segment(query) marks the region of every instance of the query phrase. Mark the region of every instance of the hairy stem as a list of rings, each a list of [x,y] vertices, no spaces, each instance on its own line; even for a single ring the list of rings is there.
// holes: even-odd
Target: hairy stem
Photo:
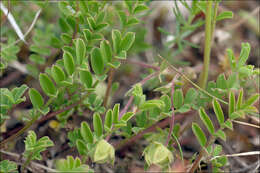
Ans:
[[[206,88],[206,86],[208,78],[208,73],[210,61],[211,44],[212,28],[212,15],[211,17],[212,9],[212,3],[214,3],[210,0],[208,0],[207,2],[206,17],[205,32],[205,36],[204,47],[205,45],[204,52],[204,59],[203,70],[201,74],[200,73],[199,82],[199,86],[204,89]]]

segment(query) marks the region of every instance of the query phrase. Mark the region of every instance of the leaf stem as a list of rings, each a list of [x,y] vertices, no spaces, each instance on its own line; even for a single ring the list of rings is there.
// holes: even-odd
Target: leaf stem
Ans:
[[[33,153],[34,152],[30,153],[30,154],[24,163],[21,168],[21,171],[22,173],[25,172],[25,169],[28,165],[32,159]]]
[[[190,170],[189,169],[189,173],[194,173],[195,171],[199,165],[202,158],[205,154],[206,152],[207,154],[206,149],[206,148],[214,142],[216,138],[214,135],[211,135],[211,136],[206,145],[204,146],[206,147],[203,147],[198,156],[194,162]]]
[[[172,133],[174,125],[175,118],[174,107],[174,103],[173,105],[174,101],[173,97],[174,93],[174,82],[179,76],[179,74],[176,74],[174,78],[173,77],[171,84],[172,82],[171,93],[171,107],[172,113],[170,123],[170,127],[169,131],[165,145],[167,147],[169,143]]]
[[[206,17],[205,32],[205,36],[204,47],[205,45],[204,52],[204,59],[203,70],[201,74],[200,73],[199,82],[199,86],[204,89],[206,88],[208,77],[208,73],[210,61],[211,44],[212,28],[212,14],[211,16],[212,10],[212,3],[214,3],[210,0],[207,1]]]
[[[114,69],[110,69],[108,78],[108,82],[105,95],[103,106],[104,104],[104,107],[107,107],[107,105],[109,98],[110,90],[112,85],[113,79],[113,78],[115,71]]]

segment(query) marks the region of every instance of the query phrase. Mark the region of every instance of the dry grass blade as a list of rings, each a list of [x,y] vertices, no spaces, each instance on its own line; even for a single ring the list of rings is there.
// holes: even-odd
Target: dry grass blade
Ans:
[[[256,155],[260,155],[260,151],[252,151],[250,152],[237,153],[233,154],[225,155],[216,156],[210,159],[210,161],[220,157],[226,156],[227,157],[236,157],[245,156]]]

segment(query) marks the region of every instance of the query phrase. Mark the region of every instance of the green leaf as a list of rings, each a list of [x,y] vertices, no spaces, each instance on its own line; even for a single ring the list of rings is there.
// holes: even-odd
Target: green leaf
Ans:
[[[65,70],[66,70],[69,75],[72,75],[73,74],[75,70],[75,66],[73,57],[70,52],[65,51],[63,55],[64,63]]]
[[[85,85],[87,88],[91,88],[92,86],[92,81],[93,81],[91,72],[90,72],[86,70],[81,70],[79,71],[80,79],[81,83]]]
[[[3,173],[18,173],[17,167],[16,163],[8,160],[4,160],[0,162],[0,172]]]
[[[224,124],[224,126],[230,129],[231,130],[233,130],[233,125],[231,120],[227,120]]]
[[[197,98],[198,94],[198,92],[193,88],[191,88],[187,91],[184,101],[185,104],[189,104],[193,103],[193,101]]]
[[[102,54],[99,48],[93,48],[93,49],[91,53],[91,65],[94,72],[98,75],[102,75],[104,71],[104,64]]]
[[[238,99],[236,105],[236,109],[238,109],[238,110],[242,107],[243,101],[243,89],[241,89],[239,93]]]
[[[107,142],[107,141],[103,139],[99,141],[98,142],[95,149],[93,156],[93,160],[94,162],[102,164],[103,163],[109,163],[114,164],[115,156],[115,151],[112,145]]]
[[[144,110],[156,108],[163,109],[164,107],[165,106],[163,101],[161,100],[157,100],[153,99],[155,100],[150,100],[146,101],[139,106],[140,111],[141,110]]]
[[[78,151],[80,155],[87,155],[88,153],[86,145],[82,140],[78,139],[76,141],[76,146]]]
[[[32,88],[30,88],[29,92],[29,96],[34,108],[38,109],[42,107],[44,105],[44,101],[41,95],[36,89]]]
[[[121,25],[124,27],[126,25],[127,21],[127,17],[124,11],[118,11],[118,13],[117,13],[119,17]]]
[[[226,136],[223,130],[218,130],[215,135],[225,141],[226,141]]]
[[[123,120],[121,121],[126,122],[130,120],[134,115],[134,113],[132,112],[128,112],[124,114],[120,120],[120,121]]]
[[[41,56],[37,54],[33,54],[29,56],[29,59],[33,62],[41,65],[45,64],[46,59]]]
[[[58,22],[62,32],[68,33],[72,31],[72,27],[71,29],[70,25],[68,25],[68,24],[63,18],[59,18],[59,21]]]
[[[93,124],[95,133],[97,136],[98,137],[102,136],[103,132],[103,126],[101,118],[99,114],[98,113],[94,113],[93,118]]]
[[[89,143],[93,143],[94,141],[93,134],[89,126],[86,122],[82,122],[81,125],[80,131],[81,135],[85,141]]]
[[[232,73],[229,77],[227,81],[227,84],[228,88],[234,88],[232,87],[236,86],[237,80],[238,82],[237,78],[237,74],[236,73]]]
[[[53,83],[49,77],[45,74],[41,73],[39,76],[40,85],[44,92],[49,96],[55,96],[57,92],[55,85]]]
[[[229,19],[233,18],[233,12],[231,11],[226,11],[222,12],[218,15],[216,19],[217,21],[225,19]]]
[[[105,58],[103,59],[107,61],[105,62],[111,62],[112,60],[112,50],[110,45],[108,41],[107,40],[103,40],[100,44],[100,48],[103,56]]]
[[[16,88],[12,89],[11,93],[12,91],[13,98],[16,104],[18,104],[19,100],[23,95],[28,88],[28,86],[24,84],[23,85],[19,87],[14,87]]]
[[[128,27],[138,24],[140,22],[136,17],[133,17],[129,18],[127,22],[126,27]]]
[[[118,123],[119,118],[119,114],[120,104],[115,104],[114,108],[113,109],[113,123],[116,124]]]
[[[249,56],[250,50],[251,48],[249,43],[242,43],[242,44],[241,48],[242,47],[239,58],[238,65],[239,68],[243,66],[243,64],[244,66]]]
[[[255,94],[245,101],[245,103],[243,104],[241,108],[244,109],[254,104],[259,98],[259,94],[257,94],[259,93]]]
[[[235,96],[233,92],[231,91],[230,90],[229,97],[229,115],[231,115],[235,110]]]
[[[181,89],[178,89],[174,91],[173,98],[173,104],[176,109],[179,109],[183,104],[183,93]]]
[[[212,103],[213,105],[214,111],[217,117],[219,123],[222,124],[224,123],[224,115],[221,107],[219,103],[215,98]]]
[[[131,32],[128,32],[122,40],[120,46],[120,50],[122,50],[126,51],[130,49],[135,39],[135,33]]]
[[[162,97],[159,99],[163,101],[165,105],[164,112],[168,112],[171,108],[171,101],[169,96],[167,95],[162,95],[164,96],[160,96]]]
[[[78,64],[82,64],[83,61],[85,57],[86,53],[86,47],[84,41],[82,39],[78,38],[76,42],[76,55],[78,63]]]
[[[90,41],[91,39],[91,37],[93,33],[88,29],[84,29],[83,31],[84,39],[85,37],[86,41]]]
[[[199,142],[202,147],[206,147],[205,146],[207,142],[207,139],[204,133],[201,129],[198,124],[194,123],[192,123],[192,130]]]
[[[55,65],[53,65],[51,69],[51,74],[56,83],[59,83],[65,80],[65,75],[63,71],[59,66]]]
[[[232,50],[231,49],[227,49],[227,53],[229,61],[229,63],[231,67],[232,70],[234,71],[236,68],[236,62],[234,54]]]
[[[95,29],[95,31],[100,31],[104,29],[104,28],[108,26],[108,24],[106,23],[100,23],[102,24],[98,24]]]
[[[36,45],[32,45],[31,47],[30,45],[30,50],[33,52],[35,52],[42,55],[47,56],[48,56],[52,53],[51,52],[49,48],[40,47]]]
[[[149,9],[147,6],[143,5],[138,5],[134,8],[134,12],[133,10],[134,14],[136,14],[142,12]]]
[[[50,147],[54,145],[52,141],[46,136],[43,137],[38,140],[37,141],[37,137],[34,131],[29,131],[27,136],[24,142],[25,142],[25,148],[24,157],[28,159],[29,157],[32,160],[42,160],[42,157],[40,153],[45,150],[46,150],[47,147]]]
[[[95,21],[93,17],[88,17],[87,20],[89,26],[91,30],[95,30],[96,26],[96,25]]]
[[[58,160],[56,163],[57,170],[62,173],[65,172],[89,172],[90,170],[88,165],[82,164],[79,158],[77,156],[75,159],[71,156],[67,156],[67,160],[63,159]],[[80,2],[82,2],[81,0]]]
[[[228,117],[233,120],[233,119],[237,119],[238,118],[243,117],[244,113],[243,111],[238,111],[234,112]]]
[[[206,127],[207,127],[208,131],[212,134],[214,134],[215,130],[212,122],[209,117],[206,113],[204,109],[205,108],[200,108],[199,110],[199,114],[201,119]]]
[[[120,59],[121,59],[125,60],[126,58],[126,51],[121,51],[117,56],[116,54],[115,58]]]
[[[105,120],[104,128],[106,132],[107,130],[107,132],[111,130],[113,122],[113,115],[111,114],[113,114],[111,109],[109,109],[106,113]]]
[[[120,31],[116,30],[112,30],[112,37],[113,45],[113,49],[116,54],[119,52],[120,48],[121,39],[121,35]]]
[[[220,74],[222,75],[219,75],[216,82],[217,88],[223,89],[227,89],[227,85],[228,87],[227,82],[225,78],[224,74]]]

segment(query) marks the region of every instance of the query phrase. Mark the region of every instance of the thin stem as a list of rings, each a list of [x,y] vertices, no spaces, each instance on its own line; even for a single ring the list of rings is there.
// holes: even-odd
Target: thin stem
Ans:
[[[193,164],[190,170],[189,169],[189,173],[194,173],[195,171],[198,167],[203,156],[207,153],[205,149],[206,148],[214,142],[216,138],[215,136],[211,135],[211,136],[206,145],[204,146],[206,147],[203,147],[199,154],[196,158],[196,159]]]
[[[30,153],[30,154],[22,166],[21,171],[22,173],[25,172],[25,169],[29,164],[32,159],[33,153]]]
[[[196,88],[205,94],[213,98],[214,98],[219,101],[227,105],[229,104],[225,101],[216,97],[208,92],[204,89],[203,89],[192,81],[185,75],[176,68],[171,64],[164,58],[160,55],[158,55],[159,57],[160,58],[167,63],[167,64],[170,68],[171,69],[177,73],[179,74],[190,83]]]
[[[6,139],[2,141],[1,141],[0,145],[0,149],[2,149],[6,143],[20,136],[21,135],[34,124],[37,120],[39,116],[35,116],[32,120],[27,123],[23,128],[16,133]],[[56,116],[56,115],[72,108],[76,106],[84,100],[88,95],[88,94],[86,95],[81,99],[77,102],[63,109],[59,110],[55,112],[49,113],[41,119],[40,118],[39,122],[42,122],[46,120],[46,119],[50,119],[52,117]],[[48,101],[46,105],[50,104],[49,103]]]
[[[127,60],[129,59],[125,60],[122,60],[122,62],[124,62],[132,64],[138,65],[144,68],[151,68],[157,71],[160,70],[160,67],[152,65],[142,62],[133,60]]]
[[[128,101],[128,102],[125,106],[120,112],[119,115],[119,119],[124,115],[133,101],[134,97],[132,96],[131,96]],[[141,85],[145,84],[146,82],[156,76],[161,72],[158,71],[156,72],[155,72],[149,75],[139,82]],[[111,136],[111,134],[107,136],[106,138],[107,142],[110,138]]]
[[[107,103],[109,98],[110,90],[112,85],[114,73],[116,71],[114,69],[110,69],[108,78],[108,82],[105,95],[104,102],[103,103],[104,107],[107,107]]]
[[[205,89],[207,83],[208,77],[208,73],[210,61],[211,42],[212,28],[212,19],[211,15],[212,11],[212,3],[214,3],[210,0],[208,0],[207,2],[206,17],[205,32],[205,36],[204,47],[205,45],[204,52],[204,61],[203,70],[201,74],[200,73],[199,82],[199,86],[204,89]]]
[[[174,101],[173,97],[174,93],[174,82],[179,76],[179,74],[177,74],[172,80],[171,95],[171,107],[172,113],[170,123],[170,127],[167,139],[165,145],[167,147],[169,143],[172,133],[174,125],[175,118],[174,107],[174,103],[173,105]]]
[[[213,39],[214,39],[214,35],[216,23],[217,14],[219,3],[220,2],[215,2],[214,7],[214,13],[212,25],[211,30],[211,44]]]

